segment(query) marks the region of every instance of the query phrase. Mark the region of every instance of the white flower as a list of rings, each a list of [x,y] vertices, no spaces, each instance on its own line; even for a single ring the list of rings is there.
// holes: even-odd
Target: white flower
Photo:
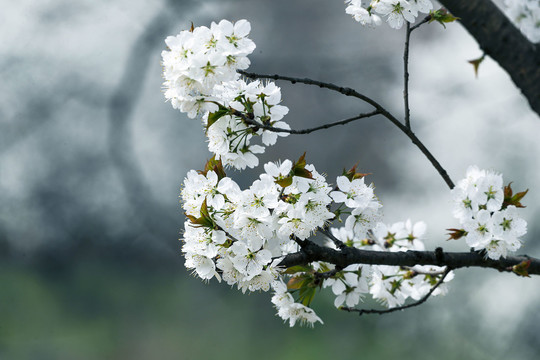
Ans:
[[[417,15],[417,10],[410,5],[406,0],[381,0],[372,6],[376,12],[384,16],[388,16],[387,21],[391,28],[400,29],[403,25],[405,20],[411,23],[415,22],[415,18]]]
[[[280,280],[271,284],[275,292],[272,298],[272,302],[278,310],[278,315],[285,321],[289,320],[290,327],[292,327],[298,322],[307,324],[313,326],[316,321],[323,323],[322,321],[315,313],[312,309],[301,304],[295,302],[291,294],[287,292],[286,285]]]
[[[339,277],[336,279],[329,279],[325,280],[324,285],[326,287],[331,285],[333,293],[337,296],[334,302],[334,304],[338,309],[344,302],[347,307],[353,307],[358,304],[363,295],[369,292],[368,280],[370,273],[370,266],[356,264],[354,265],[350,265],[343,269],[343,277]]]
[[[509,205],[506,209],[499,212],[494,213],[492,219],[492,231],[495,237],[506,239],[518,238],[526,234],[527,230],[527,225],[526,221],[521,218],[517,214],[517,209],[514,205]]]
[[[345,203],[345,205],[351,208],[364,208],[368,206],[369,202],[373,200],[374,197],[373,188],[364,184],[364,178],[356,179],[350,181],[346,176],[339,176],[337,179],[337,183],[340,191],[333,191],[330,195],[335,201]]]
[[[427,226],[424,221],[417,222],[413,225],[409,218],[403,225],[403,227],[397,232],[396,236],[396,240],[394,245],[399,246],[401,249],[406,248],[409,250],[413,250],[422,251],[426,249],[422,240],[425,234]]]
[[[363,25],[374,27],[380,25],[381,21],[380,17],[372,13],[362,6],[362,0],[346,0],[346,3],[348,3],[346,10],[345,10],[347,14],[352,15],[355,20]]]
[[[485,176],[477,182],[477,190],[475,198],[476,202],[481,205],[486,205],[487,210],[492,211],[496,211],[500,209],[502,205],[504,199],[503,186],[503,180],[501,174],[496,174],[492,172],[487,172]]]
[[[376,201],[371,201],[366,208],[354,208],[350,216],[346,219],[345,226],[347,229],[353,231],[356,237],[363,238],[366,236],[367,231],[375,227],[376,223],[381,219],[382,215],[380,211],[381,204]]]
[[[467,189],[457,186],[451,190],[452,196],[454,203],[453,215],[462,223],[472,218],[477,213],[479,209],[479,205],[477,201],[470,198]]]
[[[264,167],[266,173],[271,176],[276,180],[281,180],[289,176],[290,172],[292,168],[292,163],[291,161],[287,159],[281,163],[277,163],[271,162],[265,164]]]
[[[493,228],[491,214],[486,210],[480,210],[475,216],[475,218],[468,220],[463,223],[464,229],[467,233],[465,239],[467,243],[470,247],[474,247],[477,251],[483,248],[488,244],[489,244],[493,237],[493,233],[489,230]]]
[[[373,266],[373,270],[371,280],[370,293],[374,299],[378,300],[390,308],[402,305],[405,301],[406,297],[400,289],[403,281],[402,277],[399,273],[399,267],[387,266]]]
[[[245,276],[243,280],[250,280],[257,275],[261,274],[263,270],[263,266],[267,265],[271,260],[271,253],[267,250],[248,247],[244,242],[236,242],[228,249],[235,255],[231,257],[231,260],[237,270]]]
[[[431,1],[429,0],[408,0],[409,3],[414,12],[415,11],[416,11],[424,13],[428,13],[433,9],[433,5]]]

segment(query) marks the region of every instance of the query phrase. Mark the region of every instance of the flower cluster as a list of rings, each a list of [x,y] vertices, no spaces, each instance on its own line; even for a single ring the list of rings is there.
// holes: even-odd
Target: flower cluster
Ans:
[[[193,270],[200,278],[208,280],[215,277],[237,287],[243,291],[269,290],[272,283],[277,279],[278,273],[276,265],[280,261],[274,259],[298,250],[297,239],[306,239],[318,228],[323,226],[335,216],[327,208],[331,201],[329,194],[331,190],[324,177],[318,173],[312,165],[306,164],[302,156],[296,163],[287,160],[280,164],[272,163],[264,164],[265,171],[247,190],[242,190],[234,180],[225,176],[221,163],[212,158],[207,165],[207,170],[202,172],[190,171],[187,175],[181,195],[184,209],[188,218],[185,224],[183,251],[186,259],[186,267]],[[294,323],[292,316],[288,311],[287,319]],[[275,303],[285,306],[284,296],[282,300]]]
[[[266,146],[275,145],[278,136],[287,136],[288,132],[274,132],[269,128],[287,130],[290,126],[281,120],[289,111],[281,103],[281,91],[274,83],[248,82],[240,78],[237,71],[249,67],[248,56],[256,46],[248,37],[250,26],[246,19],[233,23],[223,20],[208,27],[197,27],[166,39],[169,50],[162,52],[166,95],[172,104],[190,117],[200,116],[208,138],[208,148],[214,155],[207,163],[203,171],[190,170],[184,180],[181,196],[186,216],[182,250],[186,267],[203,280],[218,279],[245,292],[273,290],[272,302],[281,318],[293,326],[297,323],[313,324],[322,321],[309,306],[319,288],[330,288],[335,295],[334,306],[351,310],[368,294],[389,308],[402,306],[407,299],[420,300],[427,296],[447,293],[446,283],[453,278],[453,273],[443,267],[431,266],[398,266],[354,264],[342,268],[319,260],[285,268],[279,265],[297,257],[317,253],[309,251],[316,246],[307,239],[319,232],[329,239],[327,251],[345,253],[352,248],[381,252],[423,251],[426,224],[422,222],[413,223],[409,220],[388,225],[382,222],[381,204],[374,192],[374,185],[365,183],[365,174],[357,173],[356,166],[337,177],[335,189],[302,155],[297,161],[270,162],[264,165],[264,171],[248,188],[243,189],[225,173],[224,166],[242,169],[258,166],[257,154],[264,152]],[[464,236],[468,245],[476,250],[484,251],[489,258],[497,259],[520,247],[520,237],[526,233],[526,222],[516,214],[527,191],[513,194],[510,185],[503,187],[502,175],[470,166],[465,177],[452,191],[455,204],[453,213],[464,228],[450,229],[453,240]],[[378,25],[384,15],[391,27],[400,28],[405,21],[414,22],[419,12],[428,13],[432,8],[431,0],[373,0],[365,4],[360,0],[348,0],[347,12],[365,25]],[[346,220],[341,228],[329,228],[331,220]],[[262,144],[252,143],[258,135]]]
[[[409,221],[386,225],[380,221],[382,206],[375,195],[373,185],[365,183],[365,174],[357,173],[355,167],[336,178],[337,187],[332,189],[323,175],[319,174],[313,165],[307,164],[303,155],[295,162],[288,160],[278,163],[270,162],[264,165],[264,172],[246,190],[241,190],[237,183],[225,174],[221,160],[211,158],[203,171],[190,171],[185,179],[181,195],[186,216],[183,250],[186,260],[185,265],[205,281],[215,278],[243,291],[273,291],[272,302],[277,309],[277,314],[292,326],[298,322],[312,325],[322,321],[309,306],[317,289],[330,287],[335,296],[335,307],[355,307],[367,293],[390,308],[401,305],[409,298],[417,300],[426,295],[442,276],[444,269],[432,266],[401,267],[354,264],[338,270],[333,264],[319,262],[282,269],[278,266],[285,255],[299,251],[301,243],[321,228],[330,240],[327,246],[336,249],[336,245],[360,248],[367,250],[392,252],[425,249],[422,240],[426,227],[423,221],[413,224]],[[331,235],[326,232],[329,222],[337,216],[347,215],[344,226],[330,229]],[[439,286],[434,295],[445,292],[444,286]]]
[[[452,191],[454,206],[453,214],[461,223],[464,229],[449,229],[453,232],[450,237],[455,239],[464,236],[468,245],[476,250],[485,250],[488,257],[495,260],[507,256],[508,251],[516,251],[521,245],[519,238],[527,232],[527,222],[517,215],[517,207],[522,207],[519,201],[527,192],[518,193],[513,198],[510,186],[503,188],[503,182],[502,175],[490,171],[482,170],[475,166],[470,166],[467,171],[466,178],[461,180]]]
[[[347,5],[346,13],[352,15],[354,19],[364,25],[374,27],[380,25],[382,21],[381,16],[385,18],[391,28],[399,29],[403,26],[404,22],[414,23],[419,13],[429,13],[433,8],[433,3],[429,0],[346,0]]]
[[[295,301],[288,289],[287,285],[282,281],[280,280],[273,283],[274,294],[271,301],[278,310],[278,316],[282,318],[283,320],[288,321],[290,326],[294,326],[297,321],[299,321],[304,324],[313,325],[316,321],[323,323],[322,321],[311,308]]]
[[[331,193],[333,200],[337,203],[341,203],[350,209],[350,213],[345,222],[345,228],[349,231],[354,231],[357,237],[364,238],[369,229],[373,228],[382,215],[379,211],[382,205],[375,196],[372,185],[365,185],[363,176],[357,178],[353,175],[351,180],[345,176],[341,176],[337,178],[338,190]],[[338,210],[340,212],[341,206]]]
[[[394,266],[376,265],[369,266],[355,264],[345,268],[333,278],[325,280],[324,286],[331,286],[336,297],[334,305],[339,308],[344,302],[348,308],[358,304],[364,294],[369,294],[375,299],[391,308],[402,305],[409,297],[417,301],[427,294],[443,275],[444,268],[435,266],[422,266],[418,265],[408,268]],[[422,240],[426,230],[425,222],[418,222],[413,225],[410,220],[389,225],[379,222],[372,228],[368,230],[367,235],[363,230],[359,233],[347,226],[337,229],[332,229],[332,234],[346,245],[366,250],[395,252],[413,250],[424,250],[424,244]],[[444,282],[431,295],[445,294],[447,290],[445,283],[453,279],[453,272],[445,277]]]
[[[507,14],[515,23],[520,29],[532,42],[536,43],[540,42],[540,2],[537,0],[505,0],[505,4],[507,8]]]
[[[181,31],[178,35],[167,37],[165,41],[169,49],[162,52],[162,58],[165,94],[166,99],[171,101],[172,105],[192,118],[206,110],[215,110],[215,104],[209,103],[207,99],[212,99],[212,95],[214,86],[223,82],[235,80],[237,76],[236,69],[246,69],[250,63],[247,55],[251,54],[255,48],[254,42],[247,37],[251,29],[249,22],[243,19],[233,24],[226,20],[222,20],[218,24],[212,23],[210,28],[203,26],[193,28],[189,31]]]
[[[224,112],[218,113],[206,113],[203,117],[203,122],[207,129],[208,145],[209,150],[215,154],[217,159],[221,159],[224,165],[230,166],[239,169],[244,169],[246,166],[252,168],[258,165],[258,159],[255,154],[264,152],[264,146],[251,143],[253,136],[261,136],[262,144],[268,146],[275,144],[278,136],[286,136],[290,133],[269,131],[258,127],[258,125],[270,126],[285,129],[290,129],[289,125],[281,120],[288,112],[288,108],[279,104],[281,100],[281,91],[272,81],[265,86],[258,80],[250,83],[240,80],[223,83],[215,87],[214,95],[220,99]],[[248,119],[239,117],[226,109],[233,109],[245,115]]]
[[[247,57],[255,48],[254,42],[247,37],[250,31],[250,23],[245,20],[240,20],[233,24],[225,19],[217,23],[212,23],[210,29],[203,26],[180,32],[177,36],[168,36],[165,41],[169,49],[162,52],[165,98],[171,101],[172,105],[192,118],[200,115],[206,130],[209,150],[215,154],[217,159],[223,159],[223,164],[240,169],[258,166],[257,154],[264,152],[264,146],[275,145],[278,136],[288,136],[285,132],[277,133],[262,129],[261,126],[270,126],[289,130],[290,126],[281,120],[288,112],[288,108],[279,104],[281,100],[281,91],[272,81],[264,85],[258,81],[248,83],[241,79],[237,71],[247,69],[250,63]],[[253,136],[261,136],[262,145],[251,144]]]

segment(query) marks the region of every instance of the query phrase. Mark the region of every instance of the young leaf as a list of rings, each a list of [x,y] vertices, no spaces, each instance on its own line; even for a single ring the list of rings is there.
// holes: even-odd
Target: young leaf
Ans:
[[[512,269],[513,272],[520,276],[526,277],[530,277],[530,275],[528,273],[528,269],[531,263],[531,260],[525,260],[520,263],[516,265],[513,266]]]
[[[450,232],[447,235],[451,236],[446,240],[457,240],[461,238],[462,237],[467,235],[467,233],[464,229],[448,228],[450,229],[445,229]]]
[[[293,164],[292,169],[292,175],[312,179],[312,173],[308,170],[305,169],[306,164],[305,157],[306,153],[305,153]]]
[[[314,298],[316,291],[316,287],[306,286],[307,287],[302,287],[300,290],[299,299],[302,304],[309,307]]]
[[[276,180],[275,179],[275,183],[279,185],[283,188],[287,187],[291,185],[293,181],[293,177],[292,176],[288,176],[288,177],[282,179]]]
[[[370,173],[361,173],[356,170],[358,164],[355,164],[351,169],[347,170],[344,169],[342,175],[346,177],[350,181],[352,181],[356,179],[360,179],[368,175],[370,175]]]
[[[485,57],[485,54],[479,58],[467,61],[474,66],[475,77],[478,78],[478,72],[479,66],[483,61]]]
[[[216,160],[215,155],[207,161],[205,165],[205,167],[203,171],[199,171],[199,173],[205,176],[207,175],[208,171],[213,171],[217,174],[218,178],[218,180],[220,180],[226,177],[226,174],[223,167],[221,159],[220,160]]]
[[[290,274],[290,275],[302,272],[312,272],[313,270],[314,269],[310,266],[306,265],[297,265],[295,266],[289,267],[285,272],[284,270],[284,274]]]
[[[508,184],[508,185],[504,187],[504,199],[502,208],[504,209],[505,208],[511,205],[512,205],[518,208],[524,208],[525,206],[521,204],[521,201],[526,194],[528,193],[528,189],[524,191],[517,193],[514,195],[511,187],[511,183]]]
[[[430,18],[429,23],[436,21],[440,23],[444,28],[446,28],[445,23],[449,23],[460,19],[459,17],[455,17],[449,13],[446,9],[443,8],[438,10],[430,12],[431,20]]]
[[[209,113],[207,121],[206,130],[207,131],[210,127],[211,126],[222,117],[231,113],[231,110],[221,105],[220,104],[218,110],[212,113]]]

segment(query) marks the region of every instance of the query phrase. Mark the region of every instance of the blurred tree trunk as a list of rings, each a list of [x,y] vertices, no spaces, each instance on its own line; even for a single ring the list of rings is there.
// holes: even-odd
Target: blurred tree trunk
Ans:
[[[492,58],[508,73],[515,84],[522,92],[535,112],[540,115],[540,46],[532,43],[520,32],[497,6],[490,0],[439,0],[453,15],[459,17],[462,24],[466,29],[476,40],[483,51]]]

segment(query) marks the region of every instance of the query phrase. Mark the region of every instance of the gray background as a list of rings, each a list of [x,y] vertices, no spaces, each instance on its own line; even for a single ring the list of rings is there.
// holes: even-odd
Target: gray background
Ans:
[[[432,299],[422,307],[387,316],[358,317],[334,310],[331,294],[321,294],[313,306],[326,323],[313,329],[289,328],[276,318],[267,293],[246,296],[219,283],[204,284],[183,269],[179,240],[184,218],[178,200],[180,185],[188,170],[201,168],[209,155],[199,121],[187,118],[165,102],[161,90],[160,52],[165,48],[163,39],[191,26],[208,25],[211,21],[248,19],[252,25],[251,37],[257,45],[249,71],[313,78],[355,88],[383,104],[398,117],[402,117],[402,50],[404,33],[382,26],[375,30],[364,28],[345,14],[343,1],[156,1],[23,0],[3,3],[0,19],[0,359],[204,359],[208,358],[239,359],[293,359],[339,357],[441,359],[504,359],[533,356],[539,351],[540,290],[538,278],[525,279],[488,270],[459,270],[446,297]],[[522,214],[530,224],[524,247],[518,252],[538,257],[540,181],[539,152],[540,119],[532,112],[505,72],[488,58],[481,66],[477,80],[468,61],[482,54],[475,41],[457,24],[429,24],[412,34],[410,93],[413,129],[457,182],[470,164],[498,171],[518,190],[530,188]],[[343,169],[358,163],[361,171],[371,173],[388,223],[408,219],[428,222],[427,249],[468,250],[464,242],[445,243],[445,229],[459,225],[451,216],[451,198],[445,183],[408,139],[383,118],[378,117],[306,136],[289,136],[267,150],[260,162],[297,157],[302,154],[332,181]],[[291,109],[286,121],[295,129],[314,126],[372,110],[364,103],[317,88],[281,83],[284,104]],[[228,173],[244,185],[258,176],[256,170]]]

